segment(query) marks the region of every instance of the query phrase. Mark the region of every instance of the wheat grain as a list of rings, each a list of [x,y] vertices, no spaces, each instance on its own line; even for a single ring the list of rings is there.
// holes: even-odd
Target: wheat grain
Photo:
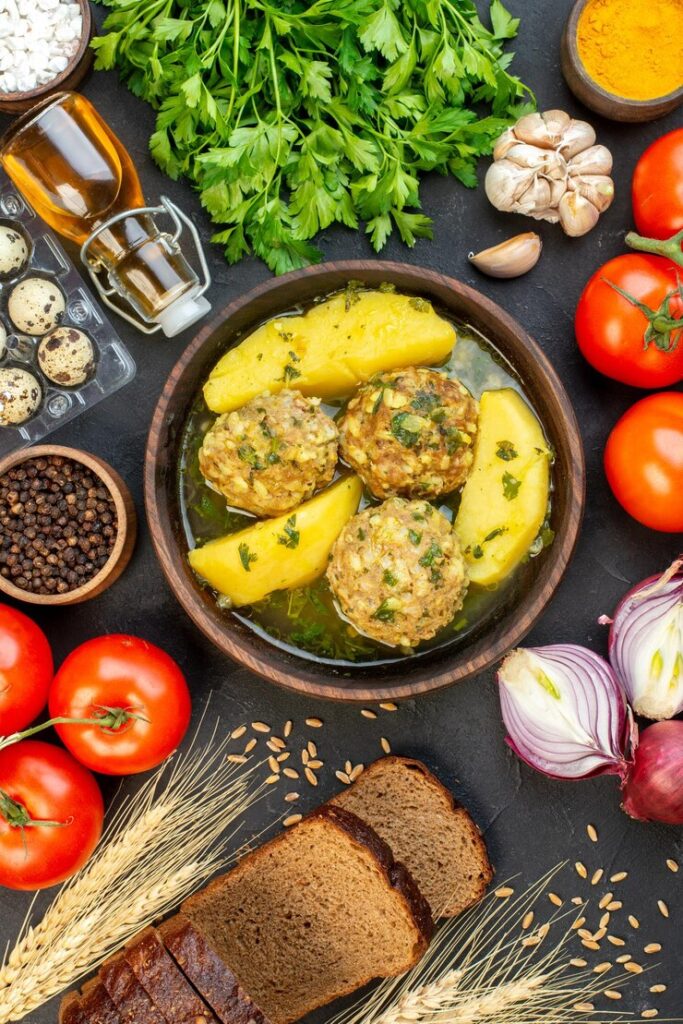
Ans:
[[[390,712],[394,712],[398,710],[398,706],[393,702],[382,702],[379,706],[381,709]]]
[[[597,885],[603,877],[604,873],[604,869],[600,868],[593,873],[591,880],[591,885]]]
[[[229,844],[233,840],[239,820],[264,790],[255,781],[254,769],[243,769],[227,759],[226,746],[230,737],[216,744],[214,736],[206,747],[191,750],[166,763],[112,814],[102,840],[87,866],[62,886],[40,921],[32,925],[29,912],[14,946],[0,966],[0,1024],[21,1019],[51,997],[89,973],[151,921],[167,912],[229,861]]]
[[[644,946],[644,952],[647,954],[653,954],[661,951],[662,947],[660,943],[653,942],[648,944]]]
[[[624,880],[628,876],[628,872],[624,871],[616,873],[610,877],[610,882],[616,883]]]
[[[271,732],[271,726],[265,723],[259,721],[251,722],[251,729],[257,732],[265,734]]]
[[[679,869],[678,863],[673,859],[670,858],[666,860],[666,864],[670,871],[677,873]]]
[[[305,718],[305,724],[310,727],[315,728],[322,728],[324,724],[322,720],[316,717]]]
[[[650,1008],[642,1011],[641,1013],[641,1017],[646,1019],[653,1018],[658,1016],[658,1010],[654,1008]]]
[[[667,904],[663,900],[659,899],[657,902],[658,909],[663,917],[668,918],[669,916],[669,910]]]
[[[284,726],[283,731],[283,735],[286,740],[291,734],[293,726],[293,722],[288,719]]]
[[[598,841],[598,834],[596,829],[594,825],[588,824],[586,827],[587,834],[590,839],[594,843]]]
[[[654,994],[655,993],[664,993],[667,989],[667,985],[659,983],[650,986],[649,991]]]
[[[585,866],[582,862],[575,862],[575,869],[577,873],[581,878],[586,879],[587,877],[587,870]]]

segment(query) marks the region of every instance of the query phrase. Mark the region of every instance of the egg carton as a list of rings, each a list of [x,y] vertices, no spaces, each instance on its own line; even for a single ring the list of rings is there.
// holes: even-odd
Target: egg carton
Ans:
[[[37,442],[57,428],[79,416],[132,380],[136,371],[135,362],[98,304],[85,288],[81,277],[55,237],[7,179],[2,177],[0,181],[0,227],[10,227],[22,235],[28,245],[28,259],[22,267],[0,275],[0,321],[7,334],[6,349],[0,356],[0,379],[4,368],[28,371],[38,380],[42,393],[40,404],[29,418],[17,425],[0,425],[0,456]],[[91,341],[94,353],[94,364],[85,382],[73,386],[60,385],[48,379],[39,365],[37,355],[40,342],[47,332],[38,336],[20,330],[9,316],[8,301],[12,290],[23,281],[34,276],[52,282],[64,296],[64,311],[58,318],[57,327],[71,327],[85,334]],[[0,386],[0,409],[5,398]]]

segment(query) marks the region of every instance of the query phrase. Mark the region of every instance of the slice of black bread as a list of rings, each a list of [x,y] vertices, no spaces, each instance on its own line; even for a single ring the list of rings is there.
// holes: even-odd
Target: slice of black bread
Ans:
[[[166,1020],[155,1007],[145,990],[138,981],[135,974],[122,953],[117,953],[102,965],[99,972],[100,980],[116,1008],[121,1024],[167,1024]]]
[[[493,875],[483,838],[467,810],[456,802],[451,794],[421,761],[390,755],[368,766],[355,782],[332,799],[332,804],[352,812],[366,821],[391,848],[396,859],[406,865],[431,907],[435,917],[452,917],[458,915],[482,897]]]
[[[265,1016],[241,986],[235,975],[214,951],[204,937],[183,914],[177,914],[159,926],[159,932],[166,948],[185,975],[211,1008],[222,1024],[271,1024]]]
[[[241,860],[235,868],[183,903],[182,911],[228,967],[237,975],[247,992],[274,1024],[290,1024],[314,1009],[355,990],[375,978],[398,976],[414,965],[426,949],[433,927],[429,907],[405,867],[395,862],[390,849],[366,823],[344,809],[327,805]]]
[[[98,978],[94,978],[84,984],[81,990],[81,1005],[89,1024],[120,1024],[120,1018],[114,1004]]]
[[[154,928],[149,927],[137,935],[124,951],[125,959],[157,1009],[163,1016],[168,1024],[216,1024],[216,1018],[185,977],[165,948]]]
[[[88,1017],[83,1009],[80,997],[77,992],[69,992],[61,999],[58,1018],[60,1024],[89,1024]]]

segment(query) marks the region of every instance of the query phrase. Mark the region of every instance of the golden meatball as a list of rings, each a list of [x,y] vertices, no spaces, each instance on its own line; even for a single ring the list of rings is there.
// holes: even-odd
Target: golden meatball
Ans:
[[[391,646],[412,647],[432,637],[452,620],[463,603],[468,584],[465,564],[457,538],[448,520],[426,501],[391,498],[378,507],[369,507],[351,519],[335,542],[327,572],[327,579],[342,613],[359,632]]]
[[[205,436],[199,454],[200,469],[207,482],[226,497],[228,504],[251,512],[258,516],[271,517],[291,511],[333,479],[337,460],[338,434],[335,422],[320,409],[320,399],[303,397],[300,392],[286,389],[274,395],[266,394],[258,396],[237,410],[220,416]]]
[[[410,367],[405,369],[378,374],[360,388],[349,404],[340,424],[341,457],[358,472],[375,497],[382,498],[396,495],[431,498],[451,492],[464,483],[472,465],[478,413],[477,403],[461,383],[431,369]]]

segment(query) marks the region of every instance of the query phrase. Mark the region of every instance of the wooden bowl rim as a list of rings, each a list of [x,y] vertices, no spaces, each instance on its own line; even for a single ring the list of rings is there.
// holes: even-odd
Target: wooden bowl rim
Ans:
[[[645,100],[638,100],[620,96],[619,94],[610,92],[598,84],[587,71],[578,51],[577,32],[579,18],[587,4],[594,0],[575,0],[566,21],[564,33],[566,42],[567,54],[575,72],[580,78],[584,87],[600,99],[618,105],[625,110],[641,112],[651,110],[661,110],[664,106],[671,112],[683,99],[683,85],[668,93]]]
[[[164,385],[152,417],[145,454],[144,487],[146,513],[155,552],[171,590],[192,621],[219,650],[247,669],[288,689],[318,698],[355,702],[408,698],[439,689],[486,670],[522,639],[544,611],[564,575],[578,540],[585,501],[585,460],[580,432],[573,407],[560,379],[546,355],[521,325],[496,303],[463,282],[434,270],[406,263],[378,260],[332,261],[266,280],[222,308],[196,335],[178,359]],[[166,477],[157,476],[156,468],[163,448],[163,426],[171,421],[167,411],[181,374],[220,325],[263,297],[291,283],[308,282],[329,275],[361,276],[368,271],[413,277],[416,292],[444,288],[475,305],[512,331],[540,369],[549,402],[555,406],[577,486],[569,491],[565,514],[566,528],[563,536],[556,538],[538,575],[517,606],[508,612],[503,633],[483,646],[475,661],[454,669],[448,651],[442,651],[443,667],[434,666],[429,676],[404,682],[373,685],[370,679],[348,683],[345,665],[345,677],[325,679],[326,664],[321,665],[314,680],[315,662],[301,658],[302,668],[286,665],[276,645],[265,641],[258,651],[254,642],[239,635],[226,623],[219,640],[211,630],[216,622],[182,570],[182,561],[171,524],[167,531]],[[183,410],[182,421],[186,419],[187,405]]]
[[[77,0],[82,12],[82,32],[78,47],[68,62],[66,68],[51,80],[26,92],[0,92],[0,101],[4,104],[24,104],[39,100],[53,91],[58,91],[59,87],[76,69],[87,53],[93,31],[92,15],[89,0]]]
[[[59,455],[82,464],[98,476],[108,489],[114,501],[117,515],[117,534],[112,551],[107,561],[98,573],[81,586],[58,595],[34,594],[21,589],[0,575],[0,589],[11,598],[33,604],[56,606],[80,603],[97,587],[99,593],[104,582],[116,568],[123,552],[130,530],[134,527],[124,496],[128,487],[113,467],[97,456],[78,449],[66,446],[46,444],[20,449],[0,459],[0,476],[15,466],[27,461],[46,456]]]

